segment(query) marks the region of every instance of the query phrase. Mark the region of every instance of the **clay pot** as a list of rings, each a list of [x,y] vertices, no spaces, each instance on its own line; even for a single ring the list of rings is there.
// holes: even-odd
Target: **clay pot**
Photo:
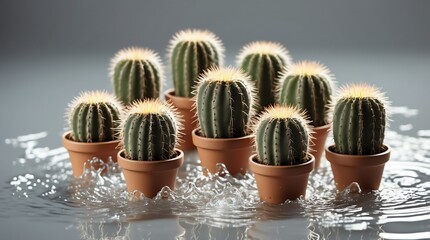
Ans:
[[[84,164],[87,160],[92,159],[96,157],[102,160],[106,163],[110,156],[115,163],[117,160],[117,154],[119,150],[117,147],[121,141],[117,140],[105,142],[96,142],[92,143],[78,142],[71,140],[71,131],[65,132],[62,137],[62,142],[64,146],[68,151],[73,171],[73,176],[77,177],[81,176],[84,170]],[[92,165],[96,170],[101,166],[97,165]],[[87,163],[86,166],[88,168],[91,166]]]
[[[181,136],[182,141],[178,148],[184,151],[189,150],[195,150],[195,147],[192,141],[192,136],[191,132],[197,127],[197,118],[195,109],[193,106],[194,102],[191,98],[179,97],[174,95],[174,89],[170,89],[164,92],[165,98],[168,102],[170,102],[173,106],[177,108],[178,112],[182,115],[183,133],[182,138]]]
[[[315,157],[310,154],[309,156],[310,160],[305,163],[296,165],[280,166],[265,165],[258,163],[256,153],[249,158],[249,166],[255,177],[260,198],[262,201],[273,204],[279,204],[283,203],[287,200],[295,200],[301,196],[305,196],[306,192],[309,174],[314,168]]]
[[[199,129],[195,129],[192,133],[193,144],[196,146],[202,167],[207,168],[210,173],[217,173],[216,163],[223,163],[232,176],[236,176],[238,173],[245,174],[248,168],[248,159],[254,151],[253,140],[253,135],[236,138],[207,138],[199,135]]]
[[[136,190],[140,191],[147,197],[151,198],[155,197],[160,190],[167,185],[170,189],[174,190],[179,167],[183,164],[184,159],[184,155],[182,151],[178,149],[174,149],[177,153],[175,157],[167,160],[147,161],[142,161],[132,160],[125,158],[125,150],[118,151],[118,163],[121,167],[123,172],[127,187],[128,192],[132,192]]]
[[[310,152],[315,158],[315,169],[319,168],[321,158],[325,148],[325,144],[327,137],[328,134],[330,130],[331,124],[327,124],[327,125],[320,126],[318,127],[314,127],[311,135],[313,144],[310,147]]]
[[[357,182],[359,184],[362,191],[366,192],[379,189],[380,184],[385,164],[389,160],[390,156],[391,148],[384,145],[385,151],[381,153],[372,155],[355,155],[339,154],[334,151],[334,144],[325,149],[327,160],[330,162],[337,190],[342,191],[353,182]]]

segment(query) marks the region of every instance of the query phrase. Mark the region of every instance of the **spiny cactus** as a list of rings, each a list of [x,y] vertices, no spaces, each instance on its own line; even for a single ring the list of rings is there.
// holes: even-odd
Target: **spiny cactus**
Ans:
[[[113,82],[114,90],[115,94],[123,103],[127,105],[138,99],[155,98],[159,98],[160,90],[163,80],[163,66],[160,58],[158,54],[150,49],[134,47],[130,48],[122,49],[115,55],[111,61],[111,78]]]
[[[118,132],[117,128],[119,124],[120,117],[122,109],[122,106],[114,96],[104,91],[91,91],[82,93],[72,101],[69,105],[67,113],[68,120],[70,127],[72,130],[72,140],[79,142],[101,142],[115,140],[117,139]]]
[[[179,140],[181,125],[175,109],[169,104],[156,99],[147,99],[142,101],[140,100],[135,101],[126,111],[126,116],[123,120],[121,128],[122,130],[121,135],[122,143],[125,149],[125,156],[130,159],[143,161],[166,160],[172,158],[175,154],[175,149]]]
[[[258,93],[258,104],[256,104],[257,112],[261,112],[264,108],[276,103],[276,92],[278,88],[278,78],[283,69],[287,66],[291,64],[291,58],[287,49],[280,44],[275,42],[257,41],[258,42],[253,42],[243,47],[237,58],[237,63],[246,73],[250,75],[252,81],[253,81]]]
[[[196,89],[197,94],[196,101],[197,114],[199,123],[203,137],[214,138],[234,138],[244,136],[248,134],[248,124],[253,112],[252,111],[254,96],[252,83],[249,82],[249,78],[239,69],[229,67],[227,68],[213,68],[207,71],[201,76],[200,81]]]
[[[380,90],[372,86],[364,84],[353,84],[340,89],[339,97],[334,108],[333,127],[333,134],[335,142],[335,149],[337,153],[355,155],[366,155],[377,154],[383,151],[383,143],[385,130],[387,119],[386,109],[387,103],[385,96]]]
[[[318,127],[330,123],[329,111],[331,102],[334,82],[334,78],[327,67],[317,62],[311,61],[303,61],[291,65],[285,68],[280,78],[280,86],[279,103],[284,104],[293,105],[305,110],[313,126]]]
[[[210,31],[193,29],[187,29],[176,33],[170,43],[168,51],[172,68],[172,74],[176,97],[177,96],[190,98],[193,97],[193,90],[197,84],[199,75],[209,68],[217,66],[222,66],[224,55],[224,48],[222,43],[218,37]]]
[[[307,157],[309,149],[310,135],[311,131],[308,126],[309,123],[304,114],[297,107],[283,106],[275,105],[275,106],[267,108],[260,116],[254,128],[258,160],[261,164],[272,165],[293,165],[303,163],[310,159]]]

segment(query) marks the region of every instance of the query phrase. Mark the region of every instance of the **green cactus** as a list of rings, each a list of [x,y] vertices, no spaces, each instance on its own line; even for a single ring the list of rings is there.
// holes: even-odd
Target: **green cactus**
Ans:
[[[196,101],[197,114],[202,136],[210,138],[234,138],[244,136],[248,134],[249,126],[249,121],[253,113],[252,109],[254,96],[252,84],[247,76],[239,69],[230,67],[228,68],[213,68],[206,72],[201,76],[200,81],[196,89],[197,94]]]
[[[325,125],[331,122],[329,112],[332,99],[333,86],[334,84],[333,77],[327,67],[317,62],[309,61],[303,61],[291,65],[285,69],[280,78],[281,83],[280,88],[279,100],[280,104],[286,104],[296,106],[306,111],[310,121],[313,126],[317,127]]]
[[[310,135],[311,131],[308,126],[309,122],[304,115],[297,107],[276,105],[265,109],[259,118],[254,129],[258,160],[262,164],[279,166],[282,165],[292,165],[304,163],[309,160],[308,156],[309,150]]]
[[[143,101],[138,100],[131,105],[127,111],[126,116],[123,121],[121,127],[122,143],[125,149],[125,154],[127,158],[135,160],[144,161],[166,160],[172,158],[176,153],[174,149],[177,145],[179,140],[181,126],[175,109],[169,104],[156,99],[148,99]]]
[[[385,106],[387,105],[385,96],[375,87],[364,84],[352,84],[341,89],[339,99],[334,107],[333,128],[333,135],[335,143],[335,149],[337,153],[355,155],[366,155],[377,154],[384,151],[383,143],[387,118]]]
[[[70,103],[68,110],[68,117],[69,125],[72,130],[72,140],[79,142],[100,142],[116,140],[118,136],[118,128],[122,107],[121,105],[115,97],[103,91],[91,91],[89,92],[84,92]]]
[[[285,67],[291,64],[291,58],[286,48],[285,48],[280,44],[275,42],[257,41],[258,42],[253,42],[243,47],[237,58],[237,63],[246,73],[250,75],[252,81],[253,81],[258,93],[258,104],[256,104],[256,111],[259,113],[266,107],[270,106],[276,103],[276,93],[279,83],[278,78]]]
[[[224,50],[222,43],[216,35],[206,30],[188,29],[176,33],[170,43],[169,50],[169,55],[172,68],[172,74],[176,97],[177,96],[190,98],[194,96],[193,90],[197,84],[199,75],[209,68],[217,66],[222,66]]]
[[[111,78],[113,82],[114,90],[115,94],[123,104],[127,105],[138,99],[154,98],[158,98],[160,94],[160,90],[163,80],[163,66],[159,55],[152,50],[144,48],[133,47],[120,50],[113,58],[111,61]]]

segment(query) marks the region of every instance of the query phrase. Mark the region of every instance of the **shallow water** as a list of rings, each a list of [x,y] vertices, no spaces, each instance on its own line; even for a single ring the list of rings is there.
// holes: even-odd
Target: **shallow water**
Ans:
[[[247,174],[237,179],[227,173],[223,178],[218,174],[204,176],[195,152],[186,152],[186,161],[179,174],[175,192],[165,187],[155,199],[142,198],[138,199],[127,193],[125,183],[118,164],[111,162],[103,166],[107,169],[106,175],[101,176],[99,171],[92,170],[84,173],[81,178],[73,178],[70,164],[67,153],[64,148],[52,148],[43,144],[49,133],[42,132],[5,140],[5,143],[19,150],[22,154],[13,161],[16,171],[21,173],[8,181],[2,188],[10,194],[0,199],[0,217],[21,216],[38,220],[66,223],[79,230],[83,239],[122,238],[128,239],[143,238],[163,238],[206,239],[210,237],[226,239],[276,239],[327,239],[430,239],[430,130],[419,130],[416,137],[407,136],[402,133],[413,130],[412,124],[408,123],[408,118],[419,114],[416,110],[400,107],[392,110],[403,119],[397,130],[387,130],[386,143],[392,147],[391,159],[386,166],[380,190],[365,194],[361,193],[358,184],[353,184],[343,192],[336,192],[334,185],[331,170],[327,161],[323,160],[320,168],[311,174],[305,199],[288,202],[280,206],[260,203],[253,175]],[[220,165],[220,172],[226,171]],[[95,158],[92,162],[100,161]]]

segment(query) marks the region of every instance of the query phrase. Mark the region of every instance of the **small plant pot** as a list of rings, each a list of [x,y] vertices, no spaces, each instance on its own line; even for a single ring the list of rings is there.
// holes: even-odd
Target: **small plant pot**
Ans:
[[[117,147],[121,141],[117,140],[105,142],[96,142],[92,143],[78,142],[71,140],[71,131],[65,132],[62,137],[62,142],[65,148],[67,149],[72,166],[73,174],[76,178],[77,177],[81,176],[84,170],[84,163],[89,160],[95,157],[102,160],[106,163],[110,156],[115,163],[117,160],[117,154],[119,150]],[[97,169],[101,166],[95,165],[92,166]],[[89,169],[89,163],[85,166]]]
[[[330,162],[337,190],[341,191],[354,182],[358,183],[362,191],[367,192],[374,190],[378,190],[379,188],[385,164],[389,160],[391,149],[389,146],[384,145],[385,151],[381,153],[372,155],[355,155],[339,154],[334,151],[334,144],[326,148],[326,156],[328,161]]]
[[[321,160],[322,155],[324,151],[326,142],[327,136],[330,130],[331,124],[327,124],[319,127],[314,127],[311,135],[313,143],[310,147],[310,152],[315,158],[315,170],[319,167]]]
[[[200,136],[199,129],[195,129],[192,133],[193,142],[197,149],[199,157],[200,158],[202,167],[206,167],[211,174],[218,172],[216,166],[217,163],[223,163],[232,176],[236,176],[238,173],[245,174],[248,169],[248,159],[252,154],[254,149],[253,144],[253,135],[236,138],[208,138]]]
[[[147,197],[151,198],[155,197],[164,186],[168,186],[170,189],[174,190],[179,167],[183,164],[184,159],[184,155],[182,151],[178,149],[174,149],[177,153],[175,157],[167,160],[147,161],[142,161],[132,160],[125,158],[125,150],[121,150],[118,154],[118,163],[121,167],[123,172],[127,187],[128,192],[132,192],[136,190],[140,191]]]
[[[187,150],[196,150],[192,140],[192,132],[197,126],[197,121],[196,112],[193,106],[195,102],[191,98],[179,97],[175,95],[174,89],[170,89],[164,92],[165,98],[168,102],[170,102],[173,106],[177,108],[178,112],[182,115],[183,132],[182,141],[178,148],[184,151]]]
[[[309,174],[314,168],[315,157],[311,154],[309,154],[309,160],[303,164],[283,166],[272,166],[258,163],[256,153],[249,158],[250,170],[254,173],[260,198],[262,201],[273,204],[279,204],[283,203],[287,200],[295,200],[300,197],[305,196],[306,192]]]

